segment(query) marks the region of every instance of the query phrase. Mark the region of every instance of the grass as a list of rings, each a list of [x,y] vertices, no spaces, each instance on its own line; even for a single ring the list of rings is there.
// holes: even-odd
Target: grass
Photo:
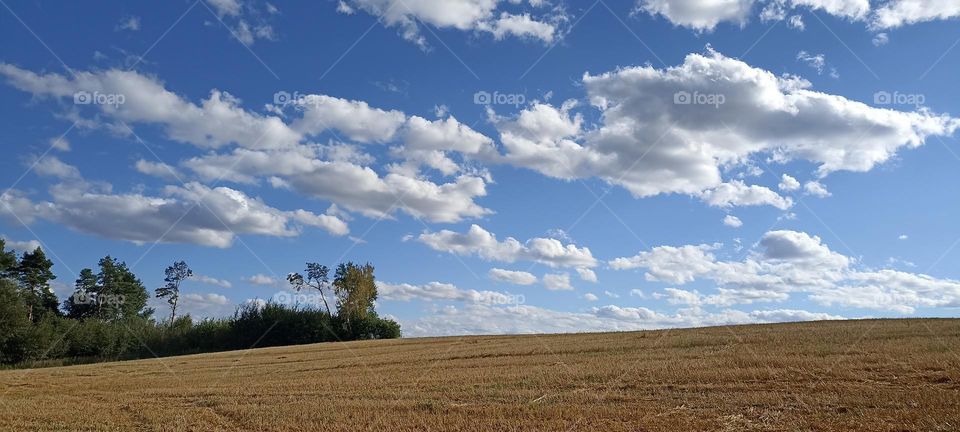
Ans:
[[[42,369],[0,371],[0,431],[103,431],[126,430],[197,431],[239,430],[322,431],[675,431],[680,430],[757,431],[960,431],[960,320],[880,320],[724,327],[623,333],[414,339],[323,344]]]

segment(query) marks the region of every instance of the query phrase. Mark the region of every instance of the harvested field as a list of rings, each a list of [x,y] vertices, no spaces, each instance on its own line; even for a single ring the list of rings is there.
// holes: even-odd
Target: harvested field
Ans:
[[[335,343],[77,366],[0,372],[0,431],[88,431],[141,430],[181,431],[260,430],[348,431],[367,430],[414,431],[676,431],[680,430],[759,431],[859,430],[864,431],[960,431],[960,320],[925,319],[802,323],[620,333],[485,337],[459,337]]]

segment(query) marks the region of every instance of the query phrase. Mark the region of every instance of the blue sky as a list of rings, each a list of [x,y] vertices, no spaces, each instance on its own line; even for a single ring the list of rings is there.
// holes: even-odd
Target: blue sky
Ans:
[[[77,273],[108,253],[129,263],[150,289],[161,284],[164,266],[183,258],[202,276],[185,286],[184,308],[196,316],[223,316],[247,300],[293,301],[282,279],[305,262],[369,261],[376,265],[381,294],[377,309],[400,320],[407,335],[612,330],[846,317],[956,316],[960,301],[956,221],[960,157],[955,136],[960,88],[952,84],[960,63],[960,8],[946,1],[912,9],[917,0],[756,0],[518,1],[361,0],[274,4],[257,0],[147,3],[8,3],[0,10],[2,127],[0,235],[21,250],[40,244],[54,259],[60,298],[69,294]]]

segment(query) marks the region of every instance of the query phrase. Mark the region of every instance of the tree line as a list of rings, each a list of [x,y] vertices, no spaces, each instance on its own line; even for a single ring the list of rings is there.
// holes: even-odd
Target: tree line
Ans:
[[[154,291],[152,296],[165,300],[170,309],[168,317],[156,318],[157,311],[147,306],[151,295],[142,282],[123,261],[108,255],[98,261],[96,269],[82,269],[75,282],[73,294],[61,302],[50,286],[57,276],[52,272],[53,264],[40,248],[18,255],[8,249],[0,238],[0,365],[38,366],[187,354],[249,348],[364,339],[398,338],[401,334],[398,323],[378,316],[374,308],[377,292],[373,265],[367,264],[341,263],[330,278],[331,269],[317,263],[307,263],[305,273],[291,273],[286,279],[296,291],[317,291],[325,307],[295,306],[272,303],[250,303],[239,306],[232,317],[194,321],[190,315],[178,314],[181,284],[193,277],[193,272],[184,260],[176,262],[165,270],[164,285]]]

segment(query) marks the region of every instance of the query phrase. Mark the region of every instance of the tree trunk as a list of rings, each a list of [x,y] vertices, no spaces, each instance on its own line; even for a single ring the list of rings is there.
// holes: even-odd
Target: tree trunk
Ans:
[[[328,313],[328,315],[332,317],[332,313],[324,294],[322,289],[317,289],[320,293],[325,306]]]

